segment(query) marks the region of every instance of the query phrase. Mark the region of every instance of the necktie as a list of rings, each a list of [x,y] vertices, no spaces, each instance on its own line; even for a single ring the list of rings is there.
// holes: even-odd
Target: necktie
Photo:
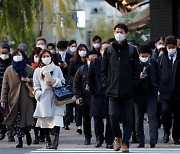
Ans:
[[[173,69],[173,56],[170,56],[170,68]]]

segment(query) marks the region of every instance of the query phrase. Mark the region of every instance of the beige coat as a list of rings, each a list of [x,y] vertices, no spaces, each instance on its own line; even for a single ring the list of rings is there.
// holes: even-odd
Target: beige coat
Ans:
[[[9,108],[9,113],[7,117],[4,122],[4,124],[9,126],[14,124],[18,112],[18,108],[20,109],[21,115],[20,127],[25,128],[23,127],[35,125],[34,124],[33,114],[34,110],[33,104],[33,100],[30,96],[29,98],[28,90],[26,86],[19,78],[17,74],[12,67],[13,66],[9,66],[6,70],[4,74],[2,86],[1,97],[1,102],[4,102]],[[27,65],[26,67],[27,77],[32,78],[33,76],[34,69],[31,66]]]

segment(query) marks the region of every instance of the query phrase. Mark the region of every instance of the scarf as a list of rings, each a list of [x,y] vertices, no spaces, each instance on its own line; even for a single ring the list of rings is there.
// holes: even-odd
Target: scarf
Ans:
[[[31,66],[35,69],[38,67],[38,63],[37,62],[33,62],[32,64],[31,62]]]
[[[55,64],[52,62],[51,64],[44,66],[41,68],[40,69],[40,73],[46,77],[44,78],[50,78],[51,77],[51,73],[54,69],[55,68]]]
[[[27,72],[25,70],[26,66],[26,62],[25,59],[23,60],[18,62],[12,61],[12,66],[13,68],[20,78],[23,77],[27,77]]]

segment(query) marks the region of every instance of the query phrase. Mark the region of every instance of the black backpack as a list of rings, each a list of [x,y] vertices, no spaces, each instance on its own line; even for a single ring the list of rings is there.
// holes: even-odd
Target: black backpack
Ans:
[[[133,60],[134,50],[134,46],[130,44],[128,44],[129,51],[129,55],[131,62]],[[109,59],[111,55],[113,50],[115,51],[115,50],[112,45],[108,47],[107,52]]]

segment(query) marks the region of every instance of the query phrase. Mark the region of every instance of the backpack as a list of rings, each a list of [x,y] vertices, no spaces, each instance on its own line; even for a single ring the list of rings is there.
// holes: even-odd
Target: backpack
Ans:
[[[130,44],[128,44],[129,51],[129,55],[131,62],[133,60],[134,50],[134,46]],[[107,52],[109,59],[112,53],[112,49],[113,50],[115,51],[115,50],[112,46],[112,45],[108,47]]]

